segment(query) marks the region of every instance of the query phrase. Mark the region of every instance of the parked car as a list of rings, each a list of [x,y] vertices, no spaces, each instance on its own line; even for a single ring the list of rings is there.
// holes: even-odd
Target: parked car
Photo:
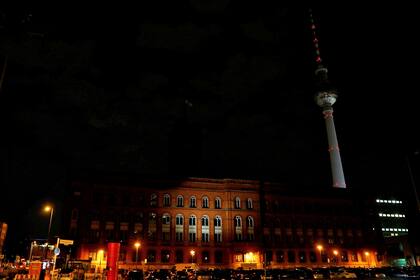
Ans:
[[[331,269],[330,272],[330,278],[333,279],[338,278],[353,279],[357,279],[357,277],[356,273],[340,268],[338,269]]]

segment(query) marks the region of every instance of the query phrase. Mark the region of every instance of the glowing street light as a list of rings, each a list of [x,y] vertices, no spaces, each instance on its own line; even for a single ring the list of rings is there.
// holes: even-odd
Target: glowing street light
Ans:
[[[44,211],[46,212],[50,212],[49,224],[48,229],[47,241],[47,245],[48,245],[50,237],[50,233],[51,229],[52,221],[54,209],[52,206],[48,205],[44,207]]]
[[[333,250],[334,259],[334,263],[337,264],[338,260],[338,250]]]
[[[322,254],[323,246],[319,244],[319,245],[316,246],[317,250],[318,249],[320,256],[320,262],[322,262]]]
[[[370,266],[370,253],[367,251],[364,252],[364,253],[367,259],[368,265],[369,268]]]
[[[49,222],[48,229],[47,238],[43,255],[44,260],[46,260],[48,256],[48,247],[49,243],[50,235],[51,228],[53,215],[54,209],[52,206],[48,205],[44,207],[44,212],[50,212]]]
[[[191,258],[191,263],[194,263],[195,250],[191,250],[190,252]]]
[[[135,259],[136,265],[137,267],[138,259],[138,251],[140,246],[141,246],[140,242],[136,242],[134,245],[134,246],[136,249],[136,257]]]

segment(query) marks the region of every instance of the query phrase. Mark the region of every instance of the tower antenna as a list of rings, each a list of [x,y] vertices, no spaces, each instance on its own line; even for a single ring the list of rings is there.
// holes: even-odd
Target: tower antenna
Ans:
[[[310,23],[310,27],[312,34],[312,38],[316,56],[315,57],[316,66],[315,75],[317,79],[317,88],[315,96],[315,100],[318,106],[322,107],[322,112],[324,116],[326,127],[329,147],[328,149],[330,156],[330,160],[332,175],[333,187],[338,188],[346,188],[346,186],[337,137],[335,127],[333,116],[333,105],[336,101],[337,97],[337,90],[333,87],[331,85],[328,79],[328,69],[323,65],[319,47],[319,40],[317,34],[317,30],[312,11],[312,9],[309,10]]]

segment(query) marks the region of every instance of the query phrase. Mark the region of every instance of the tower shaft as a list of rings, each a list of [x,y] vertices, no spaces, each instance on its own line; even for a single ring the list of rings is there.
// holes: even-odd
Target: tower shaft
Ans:
[[[332,173],[333,187],[340,188],[346,188],[346,185],[344,175],[338,143],[334,122],[333,111],[332,107],[327,107],[323,109],[323,113],[325,121],[327,133],[328,140],[330,159],[331,169]]]
[[[321,107],[324,117],[326,126],[329,148],[328,148],[330,155],[330,160],[332,175],[333,187],[340,188],[346,188],[346,185],[344,175],[338,143],[333,116],[333,105],[336,101],[337,95],[337,91],[330,83],[328,77],[328,72],[327,68],[323,66],[319,48],[319,41],[317,36],[316,27],[311,9],[309,13],[311,24],[311,29],[316,57],[315,61],[317,65],[317,69],[315,71],[315,75],[318,81],[318,87],[315,99],[317,105]]]

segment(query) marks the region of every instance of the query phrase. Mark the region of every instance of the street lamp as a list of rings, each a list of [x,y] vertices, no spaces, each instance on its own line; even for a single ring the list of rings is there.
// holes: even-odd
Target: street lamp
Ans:
[[[338,251],[337,250],[333,250],[334,260],[335,266],[337,264],[338,260]]]
[[[136,242],[134,245],[134,246],[136,249],[136,255],[135,259],[136,267],[137,269],[138,257],[138,250],[141,245],[140,242]]]
[[[191,258],[191,260],[192,266],[194,262],[195,250],[191,250],[190,252]]]
[[[322,262],[322,254],[323,246],[322,245],[318,245],[315,247],[319,250],[320,258],[320,262]]]
[[[50,233],[51,229],[52,221],[54,209],[52,206],[48,205],[44,207],[44,211],[46,212],[50,212],[49,224],[48,229],[47,241],[47,245],[48,245],[50,237]]]
[[[54,209],[52,206],[48,205],[44,207],[44,212],[50,212],[49,222],[48,229],[47,238],[45,246],[44,255],[43,253],[44,260],[47,259],[48,255],[48,247],[49,243],[50,235],[51,228],[53,215]]]
[[[364,253],[366,257],[368,265],[369,268],[370,266],[370,253],[367,251],[364,252]]]

